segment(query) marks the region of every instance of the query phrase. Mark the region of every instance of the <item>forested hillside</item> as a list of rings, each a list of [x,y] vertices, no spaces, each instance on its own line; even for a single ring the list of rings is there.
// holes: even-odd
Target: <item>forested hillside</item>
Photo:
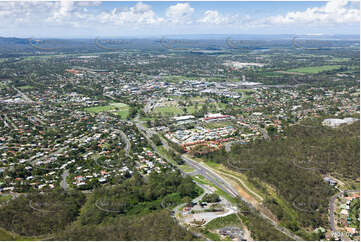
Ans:
[[[64,192],[60,190],[54,191],[44,194],[29,194],[25,196],[21,196],[2,205],[0,212],[0,226],[9,231],[25,236],[46,235],[57,240],[191,240],[195,237],[179,225],[171,216],[167,209],[184,202],[188,202],[202,193],[190,177],[183,178],[179,172],[170,172],[166,174],[151,174],[146,178],[136,175],[120,184],[107,187],[101,187],[86,196],[81,192]]]
[[[360,131],[359,122],[334,129],[320,126],[315,123],[311,124],[291,126],[285,132],[285,136],[276,136],[267,141],[259,141],[246,145],[234,145],[228,154],[224,149],[207,155],[206,159],[223,164],[230,168],[246,174],[249,180],[259,189],[267,194],[264,184],[269,184],[283,200],[287,201],[288,208],[297,214],[297,219],[291,219],[289,211],[285,211],[274,199],[267,200],[266,204],[277,216],[281,221],[294,231],[298,231],[299,227],[310,228],[316,228],[320,226],[327,226],[328,199],[336,190],[322,179],[324,175],[331,175],[340,179],[354,180],[360,176],[359,171],[359,135]]]
[[[66,193],[61,190],[58,190],[43,194],[38,193],[23,195],[13,200],[11,200],[5,205],[1,206],[0,213],[0,227],[15,233],[26,236],[32,236],[49,234],[57,232],[65,228],[65,226],[74,221],[79,214],[80,208],[85,203],[85,196],[80,192],[74,192]]]

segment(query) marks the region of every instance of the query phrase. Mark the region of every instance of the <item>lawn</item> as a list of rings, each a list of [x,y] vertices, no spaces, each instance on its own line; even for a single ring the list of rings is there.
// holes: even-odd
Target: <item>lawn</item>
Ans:
[[[99,106],[87,108],[85,110],[88,112],[96,113],[103,112],[112,111],[117,113],[122,119],[126,119],[129,113],[129,107],[127,104],[121,103],[110,103],[109,105],[103,106]]]
[[[191,80],[196,78],[181,76],[165,76],[164,78],[163,76],[163,81],[174,82],[180,82],[184,80]]]
[[[22,90],[32,89],[33,87],[34,86],[26,85],[24,86],[19,86],[18,88]]]
[[[174,159],[172,158],[171,157],[167,151],[163,146],[158,146],[157,148],[158,152],[162,155],[169,161],[174,165],[176,166],[178,165]]]
[[[227,226],[238,226],[239,228],[240,222],[236,214],[232,214],[224,217],[221,217],[214,219],[205,225],[205,228],[211,230],[217,229],[220,228]]]
[[[11,199],[13,197],[10,195],[3,195],[1,196],[0,197],[0,203],[5,202]]]
[[[306,67],[291,69],[287,70],[287,72],[294,72],[310,74],[316,74],[324,71],[328,71],[338,69],[342,66],[340,65],[325,65],[323,66]]]
[[[195,169],[189,166],[184,164],[185,165],[180,165],[179,168],[183,170],[185,172],[191,172],[195,171]]]
[[[218,122],[210,122],[205,124],[204,127],[210,129],[220,128],[228,126],[232,126],[233,124],[232,122],[228,121],[220,121]]]
[[[163,115],[169,115],[173,116],[178,115],[192,114],[197,111],[196,107],[194,105],[190,106],[186,106],[186,114],[183,109],[185,107],[181,106],[182,107],[171,106],[159,107],[155,108],[154,112],[156,113],[160,113]],[[200,104],[198,107],[198,111],[202,107]]]
[[[156,113],[169,114],[175,115],[182,114],[184,113],[182,109],[178,107],[172,106],[167,106],[165,107],[158,107],[154,110]]]

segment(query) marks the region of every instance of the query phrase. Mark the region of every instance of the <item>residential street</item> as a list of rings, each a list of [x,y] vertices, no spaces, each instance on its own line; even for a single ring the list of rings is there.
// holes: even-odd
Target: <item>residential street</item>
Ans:
[[[336,233],[338,232],[335,225],[334,212],[334,205],[335,201],[339,196],[345,192],[347,193],[360,192],[360,190],[345,190],[347,191],[342,191],[336,194],[330,198],[329,205],[329,221],[331,229],[331,231]],[[343,233],[340,233],[341,237],[341,240],[345,240]]]

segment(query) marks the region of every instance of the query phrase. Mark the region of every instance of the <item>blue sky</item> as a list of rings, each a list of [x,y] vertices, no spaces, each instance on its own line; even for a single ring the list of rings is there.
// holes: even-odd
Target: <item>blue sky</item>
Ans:
[[[311,1],[305,2],[298,1],[286,2],[267,1],[263,2],[204,2],[184,1],[159,2],[141,1],[125,2],[77,1],[64,0],[60,1],[36,2],[32,1],[0,2],[0,36],[13,37],[32,37],[41,38],[48,37],[77,38],[112,37],[135,36],[139,37],[181,34],[359,34],[360,29],[360,3],[356,1],[338,0],[318,2]]]

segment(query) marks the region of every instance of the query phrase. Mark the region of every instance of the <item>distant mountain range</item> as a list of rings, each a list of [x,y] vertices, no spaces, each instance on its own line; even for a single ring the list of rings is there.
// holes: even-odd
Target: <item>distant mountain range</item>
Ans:
[[[337,35],[311,34],[307,35],[287,34],[278,34],[272,35],[258,34],[260,35],[252,34],[233,34],[229,35],[223,34],[198,34],[200,35],[192,34],[187,34],[185,35],[173,35],[151,36],[125,36],[101,37],[98,38],[102,39],[135,39],[152,40],[165,38],[174,39],[188,39],[211,40],[222,40],[228,38],[243,40],[280,40],[296,38],[314,39],[333,40],[360,40],[360,35]],[[17,43],[21,43],[28,42],[29,38],[5,37],[0,37],[1,42],[6,41]],[[76,38],[72,39],[68,38],[34,38],[32,39],[45,40],[50,40],[48,39],[57,40],[68,40],[85,41],[94,40],[94,38]]]

